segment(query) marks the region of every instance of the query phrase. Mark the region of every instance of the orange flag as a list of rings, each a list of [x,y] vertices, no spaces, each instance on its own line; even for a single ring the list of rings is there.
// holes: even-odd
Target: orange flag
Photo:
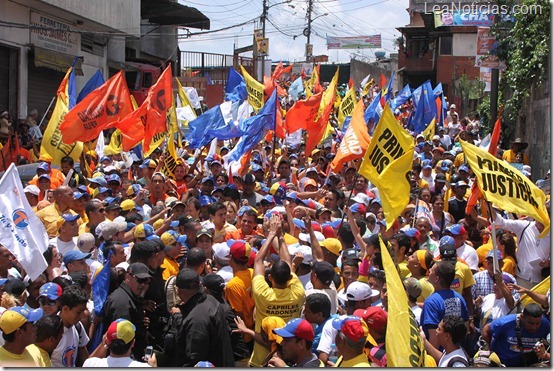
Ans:
[[[290,75],[292,71],[293,65],[289,65],[289,66],[283,68],[281,75],[284,74],[288,74]]]
[[[143,152],[148,152],[152,138],[157,134],[167,130],[167,111],[172,105],[172,83],[171,66],[168,66],[161,75],[156,83],[149,89],[148,96],[139,108],[114,125],[122,131],[122,145],[124,151],[128,150],[144,138],[144,145]],[[141,126],[135,124],[140,119],[144,125],[142,130]]]
[[[88,95],[64,116],[59,128],[62,134],[64,143],[73,143],[77,141],[87,142],[96,139],[102,130],[113,127],[112,123],[116,122],[129,114],[133,111],[130,95],[124,76],[123,71],[120,71],[103,84]]]
[[[241,166],[238,172],[238,173],[241,177],[248,173],[250,165],[250,161],[252,152],[252,150],[251,150],[241,157],[240,164]]]
[[[304,100],[299,100],[290,108],[285,117],[285,128],[288,133],[293,133],[300,129],[307,129],[308,125],[314,123],[322,98],[323,93],[318,93]]]
[[[272,80],[278,80],[283,72],[283,65],[281,60],[278,65],[275,69],[271,77]]]
[[[491,135],[488,152],[494,156],[496,156],[497,152],[497,148],[500,136],[501,126],[501,121],[502,109],[501,109]],[[471,211],[475,206],[480,198],[482,198],[482,193],[478,186],[476,180],[472,185],[470,197],[469,196],[465,211],[466,214],[470,214]]]
[[[382,89],[386,86],[386,78],[384,74],[382,73],[381,72],[379,84],[379,88]]]
[[[315,123],[309,123],[306,129],[307,131],[307,138],[305,152],[306,154],[311,153],[314,148],[315,148],[322,138],[327,129],[330,113],[333,108],[336,94],[336,88],[338,80],[339,70],[337,67],[337,70],[329,85],[322,95],[322,98],[320,106],[318,110],[318,117]]]
[[[13,134],[9,136],[9,137],[6,143],[2,148],[0,152],[0,171],[5,171],[9,167],[11,163],[15,163],[17,166],[17,159],[19,152],[19,144],[17,135]]]
[[[284,110],[281,108],[281,104],[279,100],[277,100],[277,104],[275,133],[277,137],[281,139],[285,139],[286,135],[285,122],[284,124],[283,115]]]
[[[363,157],[371,140],[371,138],[368,132],[364,117],[364,107],[363,100],[359,100],[356,104],[352,115],[350,124],[345,133],[335,157],[330,166],[333,170],[336,173],[340,172],[346,162],[361,158]]]
[[[354,81],[353,81],[352,77],[350,77],[348,83],[349,90],[350,89],[352,89],[354,85]]]

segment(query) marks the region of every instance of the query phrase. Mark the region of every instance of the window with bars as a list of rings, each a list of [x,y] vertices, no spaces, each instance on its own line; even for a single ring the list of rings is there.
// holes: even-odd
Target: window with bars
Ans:
[[[96,55],[100,56],[104,56],[104,50],[106,44],[103,37],[96,35],[83,33],[81,36],[81,50]]]

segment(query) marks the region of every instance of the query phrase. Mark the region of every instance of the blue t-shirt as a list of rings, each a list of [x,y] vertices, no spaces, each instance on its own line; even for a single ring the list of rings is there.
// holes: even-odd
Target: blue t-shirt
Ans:
[[[511,314],[492,321],[490,325],[490,329],[492,333],[491,351],[494,351],[499,357],[502,363],[509,367],[523,366],[522,355],[518,343],[516,332],[516,314]],[[526,330],[522,324],[520,325],[521,329],[521,338],[523,347],[525,353],[531,353],[535,344],[540,340],[546,338],[550,331],[550,323],[548,319],[543,316],[539,328],[535,333],[531,333]]]
[[[324,322],[317,326],[316,327],[314,331],[314,339],[312,343],[312,347],[311,350],[313,354],[319,355],[319,351],[317,351],[317,347],[318,347],[320,341],[323,328],[326,323],[330,320],[332,321],[334,319],[338,317],[338,315],[337,314],[333,314]]]
[[[446,289],[433,292],[424,302],[420,319],[420,323],[422,326],[426,335],[429,337],[428,330],[437,328],[441,320],[447,315],[453,315],[462,317],[465,322],[469,319],[469,314],[464,298],[458,293],[450,289]]]

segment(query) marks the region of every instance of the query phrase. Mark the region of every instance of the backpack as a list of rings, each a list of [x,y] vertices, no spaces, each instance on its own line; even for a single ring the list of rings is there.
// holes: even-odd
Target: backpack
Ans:
[[[164,286],[164,290],[166,299],[166,306],[169,313],[171,313],[171,309],[180,302],[180,298],[178,296],[176,285],[176,276],[170,276],[166,281]]]

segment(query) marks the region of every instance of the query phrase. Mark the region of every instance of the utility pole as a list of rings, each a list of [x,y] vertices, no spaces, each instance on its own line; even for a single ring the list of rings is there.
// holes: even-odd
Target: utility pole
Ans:
[[[267,0],[262,0],[263,4],[263,9],[261,18],[263,39],[264,38],[265,40],[266,34],[265,36],[266,27],[266,23],[267,13],[268,9]],[[262,57],[261,66],[261,71],[262,69],[260,80],[263,84],[263,78],[265,70],[265,53],[261,53],[261,59]]]
[[[311,31],[311,27],[312,19],[311,20],[313,5],[313,0],[308,0],[307,16],[308,22],[307,28],[303,32],[307,39],[305,54],[306,56],[306,61],[309,61],[312,56],[312,48],[310,42]]]

